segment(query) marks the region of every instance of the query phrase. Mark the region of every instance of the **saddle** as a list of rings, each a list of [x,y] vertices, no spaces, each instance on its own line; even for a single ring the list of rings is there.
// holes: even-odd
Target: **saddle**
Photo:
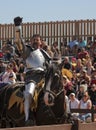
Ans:
[[[24,97],[23,92],[25,85],[25,83],[19,82],[21,83],[17,83],[13,86],[11,86],[15,89],[14,90],[11,96],[10,97],[8,107],[8,109],[11,109],[14,104],[16,103],[18,108],[19,106],[20,108],[20,113],[23,113],[24,111]],[[44,79],[42,79],[36,86],[36,88],[34,94],[32,105],[30,106],[31,110],[36,110],[38,102],[38,97],[44,85]]]
[[[44,79],[42,79],[36,86],[34,94],[33,101],[31,107],[32,112],[34,110],[35,112],[38,105],[38,97],[40,93],[44,86]]]

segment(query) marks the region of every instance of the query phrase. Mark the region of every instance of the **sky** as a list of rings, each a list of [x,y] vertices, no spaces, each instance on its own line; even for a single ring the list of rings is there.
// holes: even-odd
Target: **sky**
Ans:
[[[79,20],[84,19],[82,20],[91,19],[96,19],[96,0],[0,0],[0,24],[8,24],[13,23],[13,19],[18,16],[23,17],[23,23],[25,23],[30,22],[28,23],[37,22],[42,22],[59,21],[77,20]]]

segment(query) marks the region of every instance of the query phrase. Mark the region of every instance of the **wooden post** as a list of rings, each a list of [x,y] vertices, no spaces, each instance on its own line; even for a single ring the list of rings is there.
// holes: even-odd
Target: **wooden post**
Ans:
[[[80,121],[76,119],[76,121],[74,118],[74,124],[72,126],[71,130],[79,130],[80,122]]]

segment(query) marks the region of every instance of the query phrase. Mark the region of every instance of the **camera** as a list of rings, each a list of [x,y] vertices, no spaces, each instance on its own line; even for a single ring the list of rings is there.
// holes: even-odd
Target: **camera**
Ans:
[[[17,16],[19,17],[15,17],[14,20],[14,22],[15,26],[20,26],[22,23],[22,19],[24,18]]]

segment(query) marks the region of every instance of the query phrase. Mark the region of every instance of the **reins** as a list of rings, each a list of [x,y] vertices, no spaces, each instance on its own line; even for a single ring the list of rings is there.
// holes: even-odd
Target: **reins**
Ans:
[[[56,98],[57,97],[63,92],[64,92],[64,88],[63,88],[57,93],[56,93],[50,90],[44,90],[44,92],[47,92],[51,94]]]

